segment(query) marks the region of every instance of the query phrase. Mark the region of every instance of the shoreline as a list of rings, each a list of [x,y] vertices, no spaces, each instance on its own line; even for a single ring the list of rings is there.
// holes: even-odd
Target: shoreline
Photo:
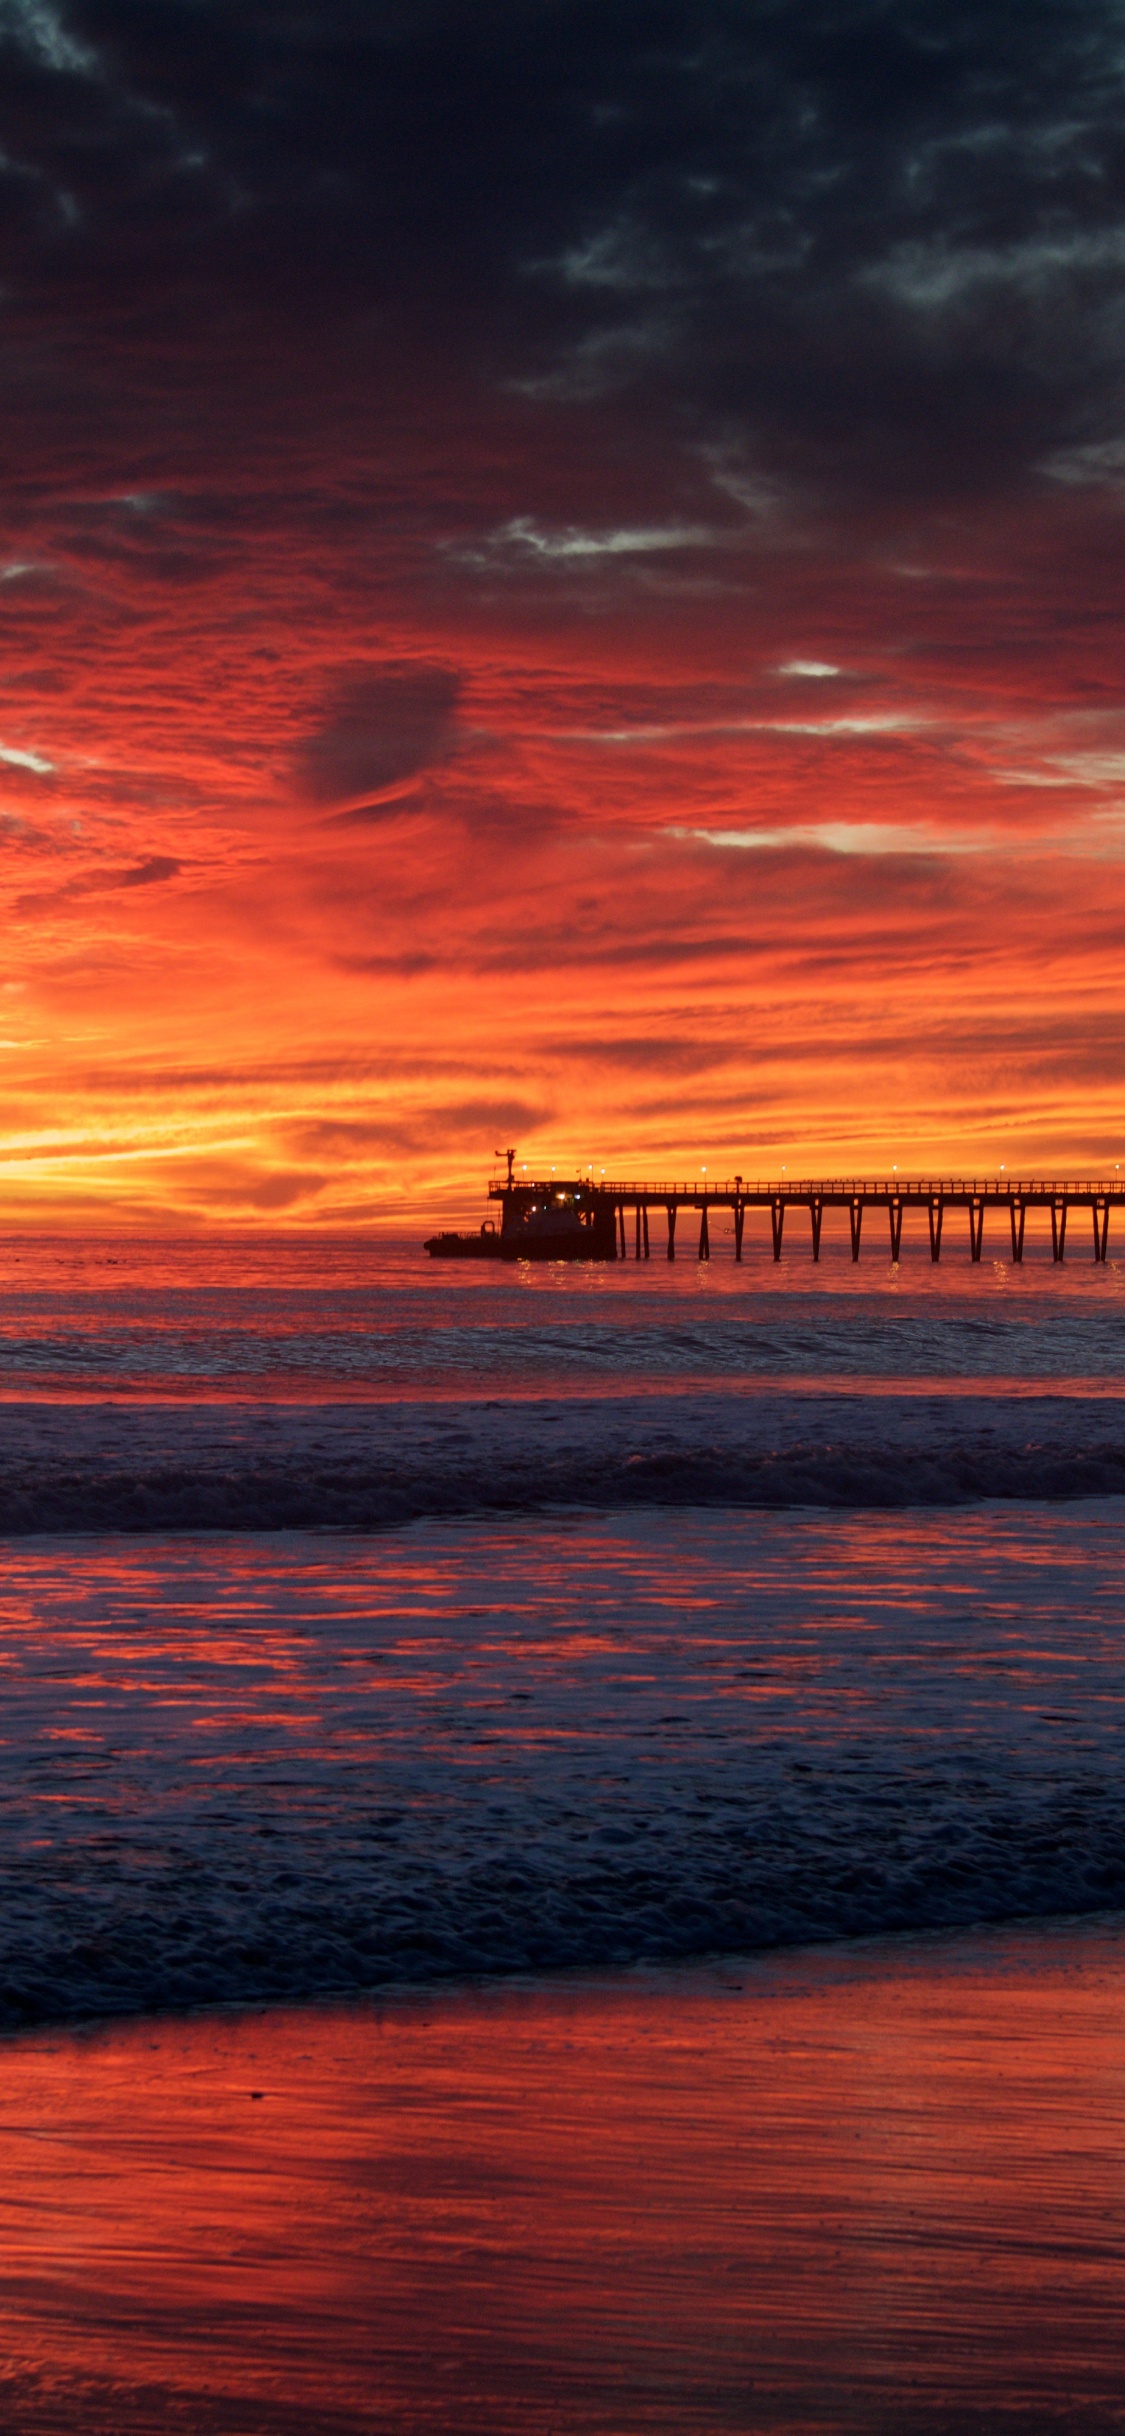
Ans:
[[[289,1995],[233,1996],[0,2022],[0,2060],[15,2050],[71,2041],[75,2046],[177,2029],[242,2028],[262,2020],[293,2022],[354,2016],[379,2022],[499,2003],[557,1999],[562,2010],[573,1995],[608,2004],[635,1993],[673,2001],[678,1992],[710,1978],[728,1981],[734,1973],[749,1993],[761,1982],[770,1993],[788,1981],[848,1984],[871,1963],[908,1976],[933,1969],[943,1976],[974,1966],[977,1948],[1026,1939],[1100,1940],[1120,1936],[1125,1970],[1125,1906],[1115,1903],[1085,1910],[1015,1913],[955,1922],[834,1934],[750,1947],[714,1947],[678,1954],[638,1954],[615,1960],[457,1970],[416,1977],[394,1977],[349,1989],[328,1985]]]
[[[635,2430],[835,2430],[951,2436],[1001,2424],[1085,2436],[1120,2428],[1125,2402],[1119,2331],[1125,2300],[1125,1913],[697,1963],[408,1992],[355,2004],[237,2010],[18,2034],[5,2039],[0,2111],[0,2313],[5,2337],[0,2407],[12,2436],[148,2436],[180,2426],[199,2436],[461,2435],[632,2436]]]

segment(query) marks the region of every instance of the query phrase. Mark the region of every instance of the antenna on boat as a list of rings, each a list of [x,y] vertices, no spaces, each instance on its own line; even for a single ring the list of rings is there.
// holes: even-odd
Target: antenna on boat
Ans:
[[[510,1189],[513,1184],[513,1170],[516,1153],[515,1148],[510,1147],[503,1151],[498,1150],[494,1155],[498,1159],[504,1157],[507,1162],[507,1184]]]

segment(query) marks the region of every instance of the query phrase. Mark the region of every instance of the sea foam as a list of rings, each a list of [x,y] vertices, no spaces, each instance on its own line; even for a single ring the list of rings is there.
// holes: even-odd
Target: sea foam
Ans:
[[[1125,1492],[1125,1398],[1111,1394],[759,1392],[750,1397],[730,1393],[338,1405],[9,1404],[0,1408],[0,1532],[268,1530],[327,1527],[386,1529],[420,1518],[536,1512],[569,1507],[860,1507],[951,1506],[984,1499],[1055,1500]]]
[[[1120,1592],[1125,1506],[1111,1503],[884,1515],[682,1513],[421,1525],[359,1540],[342,1535],[8,1543],[0,1604],[5,1686],[0,1766],[0,2019],[8,2023],[224,2001],[299,1998],[407,1982],[742,1950],[1125,1904]]]

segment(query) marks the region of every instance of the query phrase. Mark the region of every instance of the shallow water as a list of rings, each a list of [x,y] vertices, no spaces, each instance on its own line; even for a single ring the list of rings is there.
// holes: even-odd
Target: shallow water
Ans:
[[[1084,1930],[993,1933],[671,1973],[621,1974],[355,2008],[162,2023],[8,2042],[0,2091],[0,2415],[13,2436],[374,2436],[639,2436],[639,2431],[771,2431],[773,2436],[1109,2435],[1125,2421],[1125,1930],[1094,1922]]]
[[[8,2020],[362,1988],[385,1983],[837,1938],[1125,1903],[1125,1682],[1122,1618],[1125,1501],[886,1514],[681,1512],[419,1525],[362,1539],[336,1534],[9,1542],[0,1593],[0,2004]]]

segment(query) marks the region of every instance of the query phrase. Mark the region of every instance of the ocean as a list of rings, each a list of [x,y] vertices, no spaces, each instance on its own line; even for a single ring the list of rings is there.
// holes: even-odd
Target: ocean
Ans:
[[[876,1936],[1105,1912],[1125,1904],[1123,1266],[1096,1266],[1078,1234],[1062,1267],[1035,1235],[1023,1266],[904,1240],[902,1263],[827,1239],[819,1267],[795,1234],[780,1265],[750,1233],[742,1266],[717,1228],[712,1256],[578,1270],[428,1262],[418,1241],[346,1237],[10,1239],[0,1320],[0,2021],[10,2028],[235,2002],[302,2001],[501,1976],[830,1945]]]

